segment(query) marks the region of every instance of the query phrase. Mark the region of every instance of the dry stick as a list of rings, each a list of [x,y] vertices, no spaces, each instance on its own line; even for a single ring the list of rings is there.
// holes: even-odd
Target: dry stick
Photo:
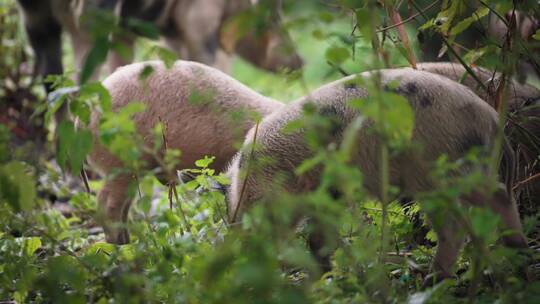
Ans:
[[[242,187],[240,195],[235,209],[232,217],[231,222],[235,222],[236,220],[237,214],[240,208],[240,204],[244,195],[245,192],[247,179],[249,176],[251,165],[253,158],[256,142],[259,126],[259,122],[257,122],[255,128],[253,139],[253,142],[248,160],[248,163],[246,169],[246,174],[244,178]]]
[[[452,54],[460,63],[476,82],[479,84],[481,88],[487,92],[488,92],[487,88],[485,85],[478,77],[474,72],[461,57],[455,50],[444,36],[440,35],[444,43],[448,49]],[[416,1],[412,1],[410,2],[419,13],[427,20],[430,18],[424,14],[421,10],[415,2]]]
[[[399,22],[389,26],[383,28],[376,31],[376,33],[380,33],[394,28],[415,20],[421,13],[424,13],[429,10],[439,2],[441,0],[437,0],[432,3],[424,8],[419,12],[418,12],[407,18]]]
[[[391,6],[387,8],[387,12],[391,20],[397,28],[399,36],[407,52],[407,59],[412,68],[416,70],[416,59],[413,52],[406,32],[400,15],[395,9],[395,8]]]
[[[91,193],[90,186],[89,187],[88,177],[86,172],[84,168],[84,164],[83,163],[83,168],[81,168],[80,175],[85,187],[86,192],[89,194]]]
[[[530,182],[535,179],[540,177],[540,172],[535,174],[531,176],[530,176],[524,180],[517,182],[515,186],[513,186],[512,190],[516,190],[517,189],[525,184],[529,183]]]

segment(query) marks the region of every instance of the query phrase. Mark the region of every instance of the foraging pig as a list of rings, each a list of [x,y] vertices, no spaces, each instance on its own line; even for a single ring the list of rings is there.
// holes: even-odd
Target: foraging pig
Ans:
[[[535,206],[540,206],[540,180],[530,179],[540,171],[540,165],[538,161],[540,139],[538,135],[540,131],[540,90],[528,84],[521,84],[512,80],[507,88],[507,100],[511,123],[505,128],[505,132],[517,154],[517,169],[514,190],[519,205],[526,215],[529,211],[525,209],[535,210]],[[471,89],[491,106],[495,107],[494,98],[499,81],[500,74],[479,67],[471,68],[477,76],[487,87],[488,91],[481,88],[478,84],[466,71],[462,65],[454,63],[444,63],[422,63],[417,65],[418,69],[442,75],[463,84]],[[493,84],[490,84],[491,80],[495,80]]]
[[[278,102],[260,95],[218,70],[198,63],[186,61],[178,61],[168,70],[162,62],[152,61],[133,64],[121,68],[104,80],[103,84],[111,93],[113,110],[117,110],[132,101],[142,101],[146,106],[144,112],[134,115],[133,119],[137,132],[149,147],[153,146],[153,127],[160,121],[166,126],[164,133],[168,149],[180,149],[182,153],[178,169],[192,168],[195,161],[211,154],[216,157],[212,167],[218,170],[223,169],[229,159],[236,151],[234,145],[235,141],[241,140],[245,134],[254,124],[253,114],[233,120],[232,113],[243,111],[253,112],[264,116],[283,106]],[[103,219],[107,241],[119,244],[127,243],[130,238],[126,229],[114,227],[126,222],[131,200],[127,193],[128,185],[133,181],[132,174],[128,172],[121,172],[107,181],[98,195],[98,200]],[[97,142],[89,157],[89,161],[92,166],[108,176],[123,168],[122,162]],[[100,114],[95,110],[92,114],[90,127],[97,137],[99,130]],[[139,74],[148,66],[153,67],[153,73],[144,80],[140,80]],[[147,164],[146,168],[154,168],[158,166],[149,155],[143,157]],[[195,96],[199,96],[198,100],[192,100]]]
[[[404,68],[359,74],[363,78],[380,73],[380,80],[385,87],[391,82],[400,82],[395,92],[407,98],[415,114],[415,122],[412,140],[421,151],[407,151],[391,156],[389,166],[390,184],[399,187],[402,196],[413,197],[420,192],[430,191],[437,187],[437,181],[431,178],[430,169],[437,158],[445,153],[452,160],[462,157],[472,146],[489,146],[497,131],[497,113],[467,88],[442,76],[421,71]],[[281,108],[265,118],[259,125],[248,132],[242,150],[234,156],[227,173],[232,182],[227,192],[229,220],[234,222],[240,218],[241,213],[258,200],[284,190],[292,193],[296,193],[314,190],[319,185],[320,168],[313,169],[299,176],[294,175],[295,168],[314,155],[304,137],[305,129],[284,133],[280,130],[289,123],[301,117],[303,106],[311,102],[322,116],[331,115],[337,122],[324,144],[334,141],[339,144],[345,129],[359,114],[347,105],[348,100],[367,97],[367,91],[354,85],[355,75],[324,86],[306,97]],[[372,124],[369,120],[363,122],[357,132],[350,162],[364,173],[364,188],[373,196],[379,196],[380,183],[379,160],[379,140],[371,128]],[[522,233],[520,220],[515,204],[502,186],[491,198],[479,190],[462,198],[465,203],[478,205],[485,204],[501,217],[505,227],[513,231],[504,238],[508,245],[516,247],[527,247],[526,239]],[[449,277],[464,238],[453,229],[457,223],[449,215],[440,226],[435,225],[439,242],[432,268],[438,278]],[[327,268],[329,264],[328,255],[321,255],[320,249],[324,247],[324,235],[320,233],[311,233],[307,241],[322,266]]]
[[[89,1],[67,0],[17,0],[20,6],[29,40],[36,56],[36,71],[39,75],[62,74],[61,39],[62,29],[69,32],[74,49],[76,67],[80,69],[93,44],[91,35],[88,31],[91,26],[79,20],[82,15],[97,10],[109,11],[120,17],[122,27],[137,34],[137,28],[130,28],[132,19],[137,19],[154,25],[166,39],[168,44],[184,59],[194,60],[217,67],[225,71],[228,67],[228,56],[222,49],[221,33],[226,22],[232,17],[251,8],[254,1],[246,0],[133,0],[129,1],[115,0],[95,0]],[[278,22],[269,22],[270,25],[261,32],[249,31],[235,43],[228,41],[227,52],[235,51],[257,66],[275,72],[282,67],[298,70],[302,65],[302,59],[295,51],[289,36],[279,26]],[[113,42],[122,42],[125,46],[125,50],[132,51],[134,42],[134,34],[116,34],[112,36]],[[111,52],[109,60],[109,69],[111,73],[118,67],[129,63],[115,52]],[[46,84],[46,88],[49,93],[52,89]]]

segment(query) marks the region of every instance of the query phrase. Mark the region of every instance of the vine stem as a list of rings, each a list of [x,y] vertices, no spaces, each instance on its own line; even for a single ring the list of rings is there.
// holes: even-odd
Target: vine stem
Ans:
[[[381,190],[382,213],[381,236],[381,248],[379,256],[379,260],[382,264],[384,261],[386,249],[386,239],[388,215],[388,199],[389,177],[388,171],[389,169],[389,154],[388,147],[384,141],[381,146],[381,158],[380,162],[381,178]]]

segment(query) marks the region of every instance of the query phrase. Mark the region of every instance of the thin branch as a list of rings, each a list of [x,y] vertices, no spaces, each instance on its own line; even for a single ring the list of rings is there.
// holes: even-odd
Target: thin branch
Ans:
[[[420,11],[409,17],[405,19],[400,22],[383,28],[375,31],[376,33],[380,33],[394,28],[400,26],[409,22],[413,20],[417,17],[423,13],[424,13],[429,10],[439,2],[441,0],[437,0],[432,3],[424,8]]]
[[[537,173],[529,177],[524,180],[518,182],[512,189],[512,190],[516,191],[515,190],[528,183],[535,179],[540,178],[540,172]]]
[[[84,168],[84,164],[83,163],[83,168],[81,168],[81,173],[80,171],[81,178],[84,184],[86,192],[89,194],[91,193],[91,192],[88,180],[88,176]]]

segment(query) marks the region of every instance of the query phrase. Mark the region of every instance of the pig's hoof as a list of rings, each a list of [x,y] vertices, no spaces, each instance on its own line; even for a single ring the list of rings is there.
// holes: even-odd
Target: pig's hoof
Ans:
[[[106,233],[106,241],[109,243],[121,245],[129,243],[129,234],[127,230],[128,229],[119,229],[114,231]]]

